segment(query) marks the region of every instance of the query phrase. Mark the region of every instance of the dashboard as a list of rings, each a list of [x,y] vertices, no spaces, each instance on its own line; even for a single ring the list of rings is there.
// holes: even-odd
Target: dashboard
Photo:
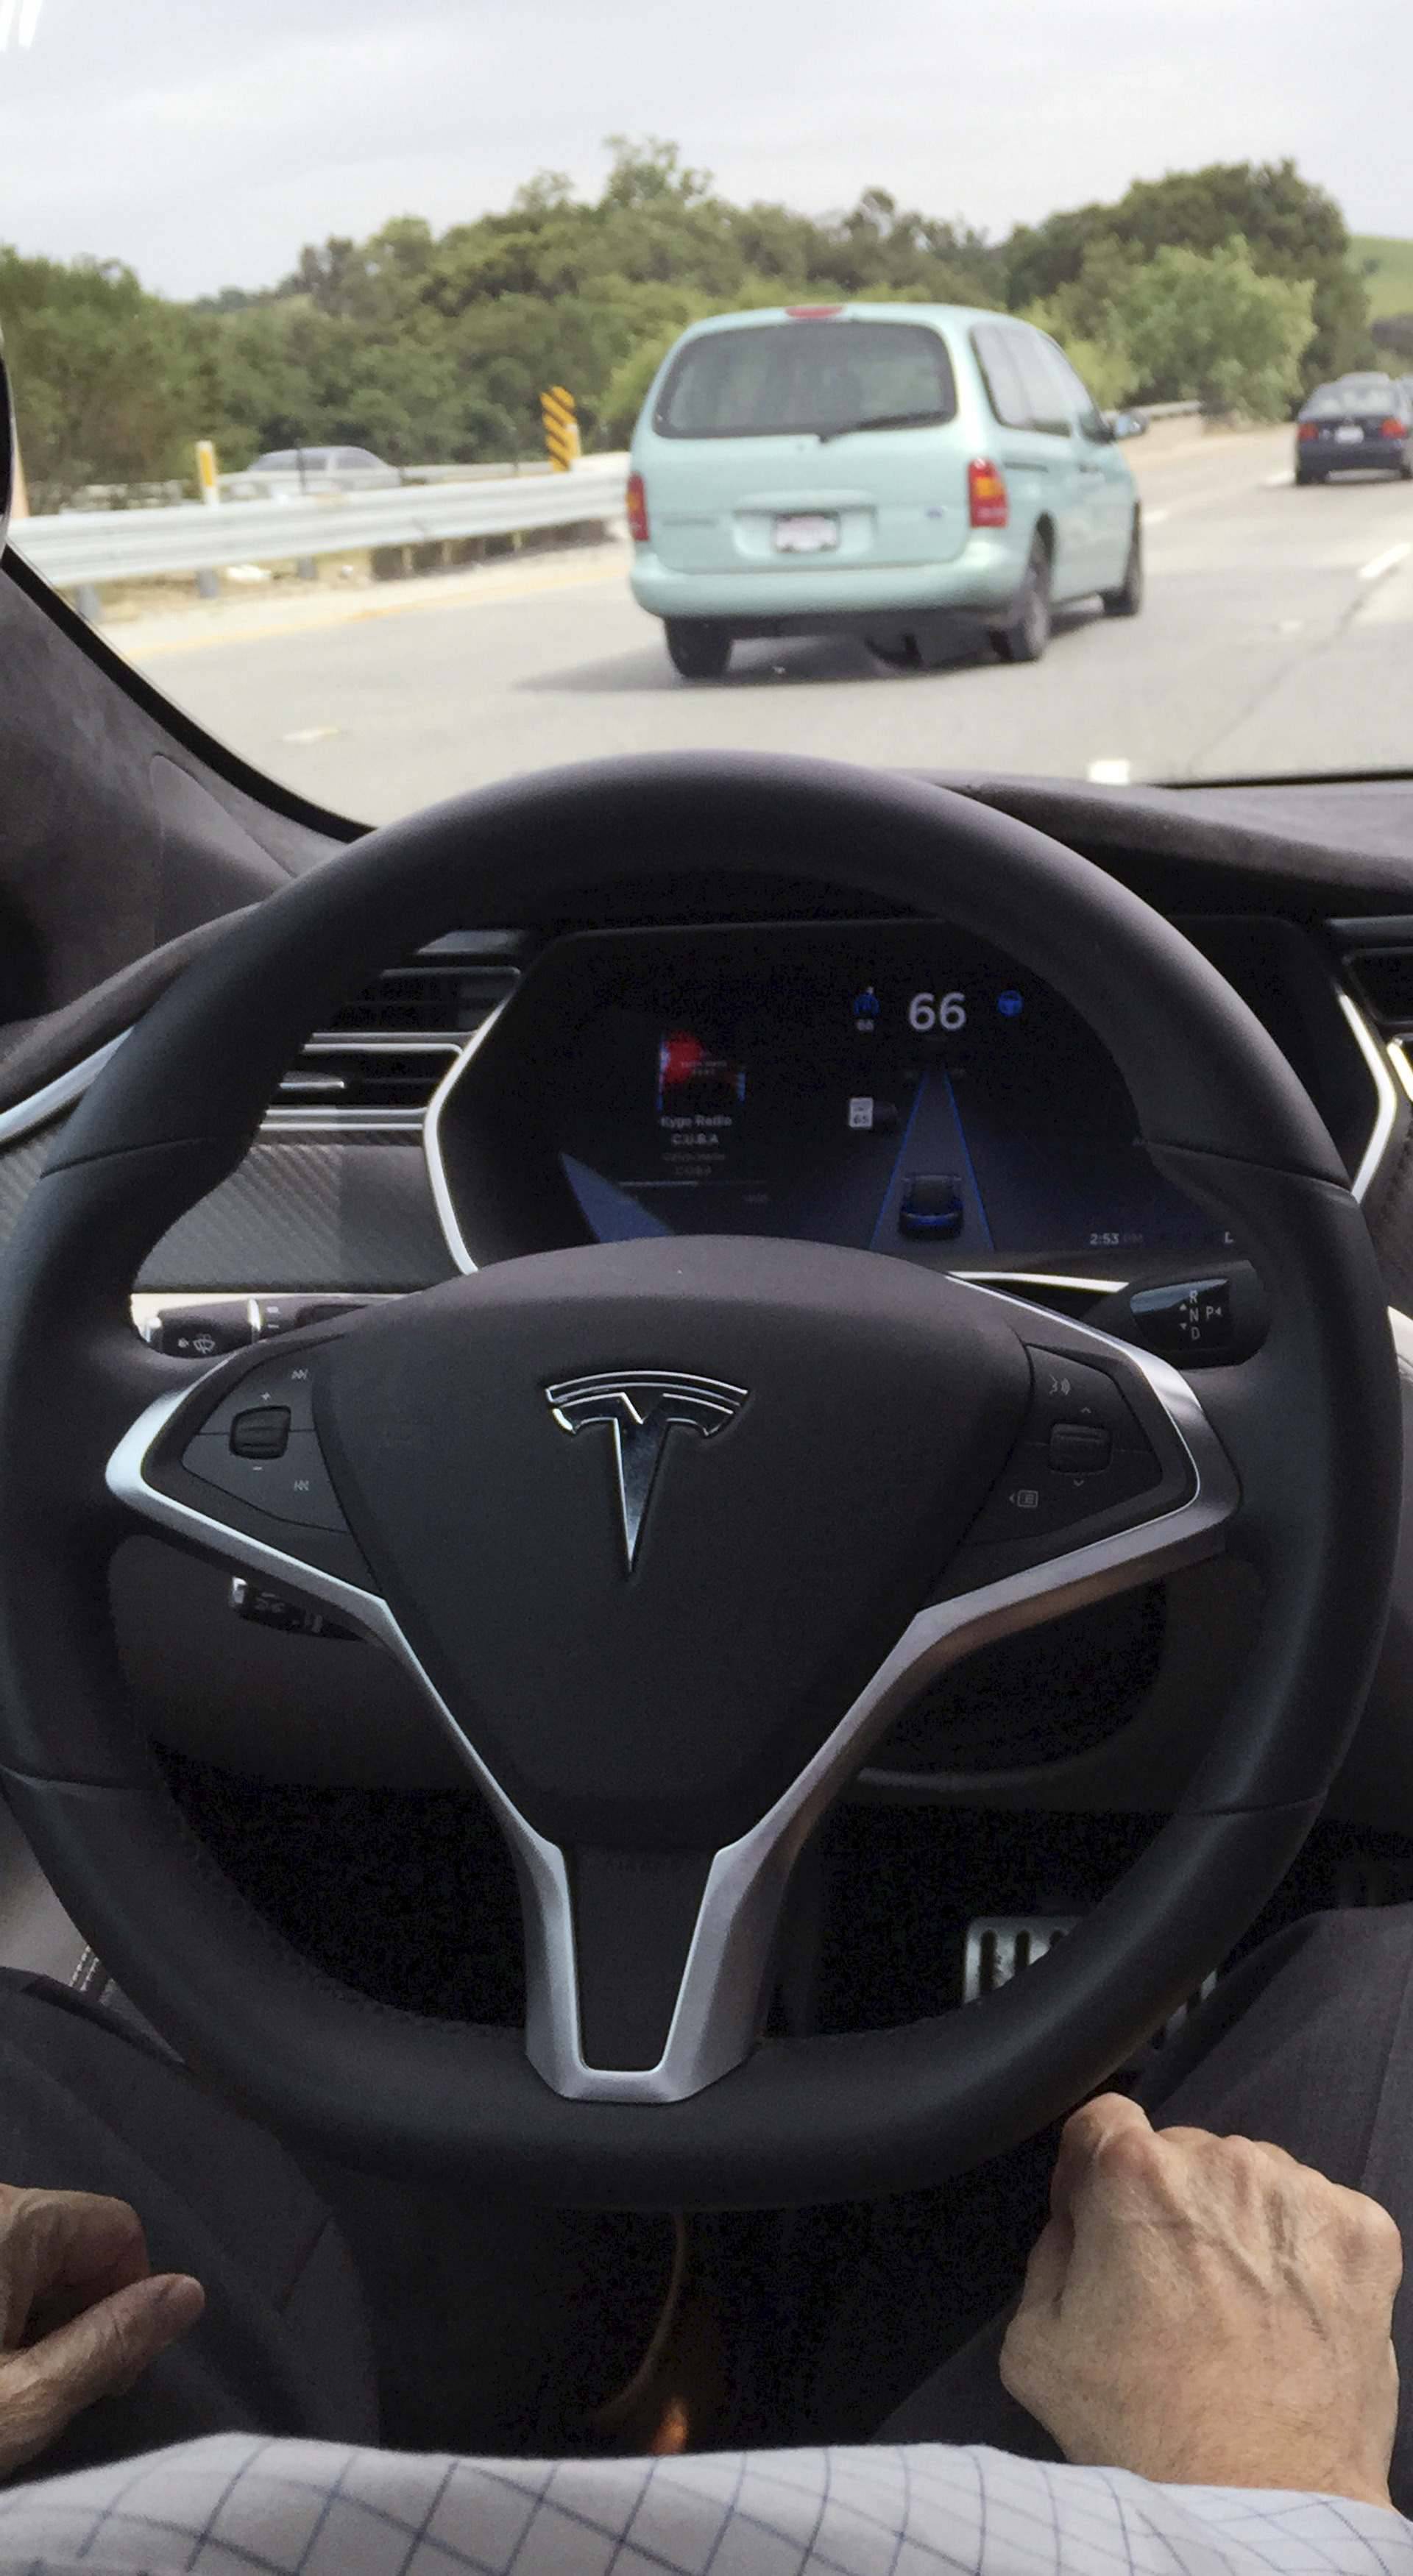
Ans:
[[[1202,1213],[1155,1173],[1135,1140],[1133,1112],[1100,1044],[1058,996],[999,954],[943,930],[877,926],[577,942],[558,959],[554,982],[579,992],[551,1080],[550,1116],[558,1162],[594,1237],[712,1232],[782,1235],[871,1249],[929,1265],[945,1252],[1018,1254],[1045,1242],[1142,1251],[1207,1242]]]
[[[1133,1104],[1100,1035],[1051,988],[1005,954],[942,923],[897,920],[765,923],[579,932],[550,942],[440,1089],[426,1138],[441,1212],[461,1266],[578,1242],[709,1232],[788,1237],[859,1248],[938,1268],[1049,1263],[1135,1268],[1240,1250],[1207,1211],[1158,1172],[1138,1137]],[[1346,1012],[1320,955],[1285,923],[1231,920],[1184,924],[1250,999],[1315,1095],[1355,1174],[1378,1105]]]

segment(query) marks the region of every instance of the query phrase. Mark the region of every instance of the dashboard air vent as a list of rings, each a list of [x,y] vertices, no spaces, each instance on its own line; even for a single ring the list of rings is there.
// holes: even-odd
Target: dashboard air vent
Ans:
[[[386,970],[335,1015],[330,1026],[311,1037],[282,1081],[267,1122],[268,1126],[409,1128],[419,1125],[433,1093],[464,1044],[514,988],[516,969],[494,961],[428,954]]]
[[[461,1038],[475,1031],[516,982],[515,970],[503,965],[427,957],[388,969],[333,1017],[329,1034],[376,1033],[382,1035],[456,1035]]]

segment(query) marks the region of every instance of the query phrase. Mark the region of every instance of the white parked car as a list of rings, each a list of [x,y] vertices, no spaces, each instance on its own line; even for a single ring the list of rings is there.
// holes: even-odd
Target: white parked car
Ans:
[[[292,499],[324,493],[362,491],[399,485],[401,472],[361,447],[325,445],[266,452],[243,471],[221,477],[222,494],[225,499]]]

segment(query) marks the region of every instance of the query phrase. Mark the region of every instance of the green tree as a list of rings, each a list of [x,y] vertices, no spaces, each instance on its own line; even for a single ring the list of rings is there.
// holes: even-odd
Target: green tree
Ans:
[[[1303,386],[1366,361],[1369,353],[1368,299],[1340,208],[1327,192],[1302,178],[1292,159],[1271,163],[1216,164],[1135,184],[1112,206],[1094,204],[1054,215],[1038,226],[1017,228],[1004,248],[1008,298],[1018,310],[1076,284],[1094,248],[1107,243],[1142,262],[1171,247],[1212,254],[1237,235],[1246,243],[1251,264],[1260,275],[1313,284],[1313,326],[1301,369]]]
[[[1413,313],[1383,317],[1372,325],[1372,338],[1381,360],[1392,373],[1403,373],[1413,366]]]
[[[535,173],[504,207],[438,233],[414,213],[398,215],[361,242],[344,235],[306,246],[280,285],[173,305],[114,264],[31,261],[0,251],[0,326],[7,328],[31,478],[41,506],[95,481],[134,482],[190,472],[192,441],[213,434],[225,465],[239,466],[263,448],[327,441],[368,445],[396,462],[495,460],[540,448],[539,392],[554,381],[572,387],[588,445],[625,439],[661,358],[685,325],[707,314],[792,302],[957,302],[1030,311],[1065,347],[1101,402],[1190,392],[1269,407],[1289,391],[1289,342],[1305,336],[1304,379],[1365,355],[1363,281],[1353,275],[1339,210],[1288,163],[1220,166],[1134,185],[1116,205],[1068,209],[996,246],[962,222],[923,213],[876,184],[843,211],[816,217],[774,202],[733,205],[672,141],[616,137],[602,189],[582,198],[561,171]]]
[[[79,260],[67,265],[23,256],[0,244],[0,312],[32,505],[55,509],[85,487],[192,476],[192,441],[203,431],[200,408],[200,329],[182,309],[144,291],[133,273],[119,263]]]
[[[1151,399],[1199,399],[1208,413],[1242,412],[1257,419],[1285,417],[1301,385],[1301,361],[1313,333],[1313,283],[1259,275],[1245,243],[1238,235],[1210,254],[1164,245],[1138,270],[1117,312],[1121,341],[1131,357],[1139,391]]]

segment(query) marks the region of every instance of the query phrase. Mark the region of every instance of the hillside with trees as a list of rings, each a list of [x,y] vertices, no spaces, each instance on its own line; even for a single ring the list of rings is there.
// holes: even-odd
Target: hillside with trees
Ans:
[[[1025,312],[1063,340],[1102,403],[1198,398],[1210,409],[1279,418],[1313,381],[1371,357],[1367,295],[1338,206],[1286,163],[1223,165],[1133,185],[1115,205],[1081,207],[994,243],[964,225],[903,207],[883,188],[868,189],[848,212],[816,218],[775,203],[732,204],[669,143],[618,139],[601,195],[582,199],[563,175],[545,171],[523,185],[508,208],[437,233],[415,215],[398,216],[362,243],[338,236],[305,248],[284,282],[182,305],[148,292],[118,263],[58,264],[0,247],[0,310],[34,507],[53,508],[84,487],[189,476],[193,440],[214,436],[224,467],[239,467],[264,448],[348,441],[400,463],[505,459],[539,449],[538,393],[553,381],[576,392],[587,447],[623,445],[660,358],[687,322],[717,311],[800,301],[964,302]]]

